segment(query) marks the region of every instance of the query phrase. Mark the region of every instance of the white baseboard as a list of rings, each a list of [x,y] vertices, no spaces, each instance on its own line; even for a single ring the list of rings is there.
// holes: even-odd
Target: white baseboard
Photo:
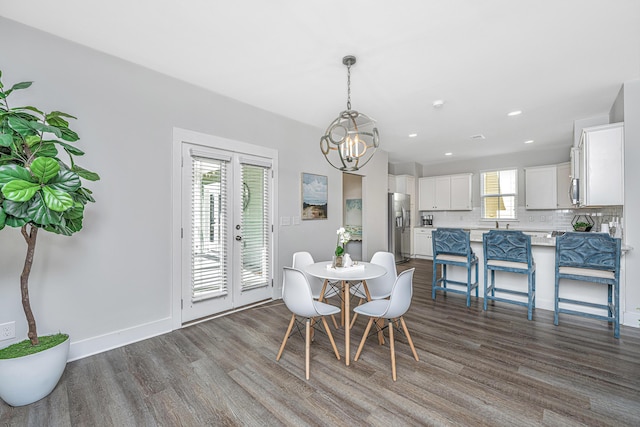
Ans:
[[[117,331],[100,336],[94,337],[79,341],[74,341],[72,335],[68,361],[71,361],[80,359],[149,338],[167,333],[172,330],[172,325],[171,318],[166,318],[157,321]]]
[[[626,326],[636,327],[640,327],[640,311],[636,310],[632,311],[625,311],[622,316],[622,323]]]

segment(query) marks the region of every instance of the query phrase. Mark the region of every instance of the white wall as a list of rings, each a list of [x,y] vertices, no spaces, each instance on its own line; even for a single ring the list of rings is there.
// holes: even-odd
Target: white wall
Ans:
[[[640,178],[640,169],[637,164],[640,159],[640,79],[625,82],[623,89],[624,95],[625,149],[625,193],[624,219],[623,228],[626,244],[634,248],[626,254],[624,261],[626,270],[625,300],[622,306],[624,310],[624,324],[638,326],[640,321],[640,287],[637,280],[640,276],[640,224],[638,220],[640,216]]]
[[[294,226],[275,226],[279,236],[274,294],[279,295],[281,266],[289,265],[294,250],[308,249],[318,258],[326,258],[333,251],[335,231],[342,222],[342,173],[329,166],[320,154],[319,138],[323,130],[289,120],[118,59],[7,20],[0,17],[0,40],[12,42],[2,43],[2,68],[4,85],[34,80],[32,88],[12,95],[13,104],[30,104],[46,110],[60,110],[79,117],[73,128],[81,137],[78,146],[88,154],[77,163],[100,174],[102,181],[87,184],[98,202],[87,206],[84,230],[71,238],[40,232],[31,277],[31,298],[40,332],[61,330],[72,335],[71,360],[171,330],[172,319],[180,314],[172,311],[171,290],[171,175],[172,131],[176,127],[276,149],[279,153],[279,192],[278,210],[280,216],[299,217],[301,210],[300,173],[307,172],[329,176],[329,220],[302,222]],[[18,228],[1,230],[0,261],[0,323],[16,321],[17,338],[24,339],[27,329],[19,298],[19,277],[26,249]],[[368,180],[386,191],[387,157],[383,151],[378,162],[384,162],[384,168],[374,161],[364,169]],[[386,198],[378,208],[379,196],[369,196],[370,210],[386,212]],[[16,340],[0,341],[0,346],[7,346]],[[376,235],[371,245],[381,246]]]

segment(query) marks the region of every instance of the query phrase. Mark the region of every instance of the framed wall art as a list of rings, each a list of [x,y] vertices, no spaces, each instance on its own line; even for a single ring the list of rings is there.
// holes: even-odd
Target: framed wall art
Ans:
[[[328,184],[328,180],[327,176],[311,174],[303,172],[301,180],[302,196],[301,216],[302,220],[310,220],[327,219]]]

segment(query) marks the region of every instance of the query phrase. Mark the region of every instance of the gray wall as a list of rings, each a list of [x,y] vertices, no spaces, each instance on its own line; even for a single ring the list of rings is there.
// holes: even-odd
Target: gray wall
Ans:
[[[32,88],[12,96],[12,105],[30,104],[46,110],[60,110],[79,117],[73,128],[80,134],[79,147],[87,153],[78,163],[101,174],[102,181],[86,185],[93,190],[97,203],[87,206],[84,230],[71,238],[40,232],[31,279],[31,299],[41,332],[61,330],[70,334],[72,339],[71,360],[168,331],[179,313],[172,311],[171,230],[172,131],[177,127],[275,149],[279,152],[279,216],[300,216],[301,203],[300,172],[327,175],[329,182],[329,219],[324,221],[302,221],[300,225],[276,227],[279,239],[276,257],[276,288],[280,286],[281,266],[291,264],[291,254],[296,250],[310,250],[316,258],[326,259],[333,253],[336,231],[342,220],[342,173],[330,167],[319,153],[319,138],[323,131],[235,101],[138,66],[13,22],[0,17],[0,38],[3,42],[0,67],[5,85],[34,80]],[[17,339],[26,337],[26,325],[20,304],[19,277],[26,249],[18,228],[1,231],[0,260],[0,323],[16,321]],[[387,153],[381,152],[378,159],[364,170],[367,181],[383,190],[371,190],[369,210],[386,212]],[[370,251],[386,249],[386,235],[370,238]],[[14,341],[1,341],[1,347]]]

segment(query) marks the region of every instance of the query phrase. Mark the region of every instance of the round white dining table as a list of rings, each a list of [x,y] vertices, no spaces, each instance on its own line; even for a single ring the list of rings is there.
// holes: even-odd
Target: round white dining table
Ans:
[[[345,357],[346,365],[350,365],[350,321],[351,317],[350,312],[350,295],[349,290],[350,282],[363,282],[365,291],[368,297],[368,291],[366,287],[366,280],[380,277],[388,273],[386,269],[380,265],[358,261],[355,266],[346,268],[331,268],[332,261],[324,261],[309,265],[304,268],[305,272],[312,276],[325,279],[325,284],[323,288],[323,293],[327,285],[327,281],[340,281],[342,284],[342,298],[344,306],[343,308],[345,323]],[[324,296],[321,294],[320,299]]]

